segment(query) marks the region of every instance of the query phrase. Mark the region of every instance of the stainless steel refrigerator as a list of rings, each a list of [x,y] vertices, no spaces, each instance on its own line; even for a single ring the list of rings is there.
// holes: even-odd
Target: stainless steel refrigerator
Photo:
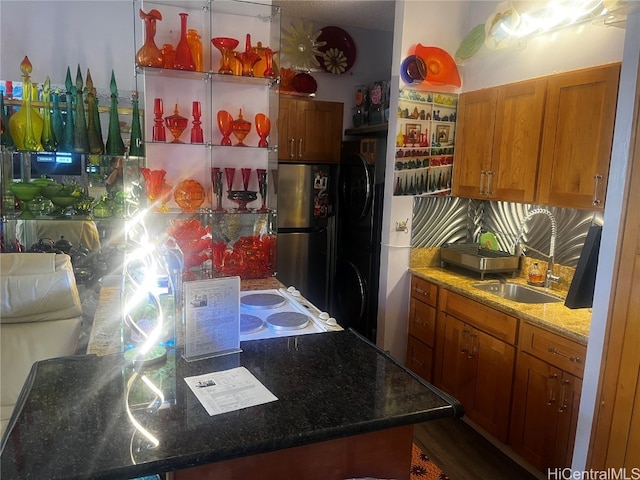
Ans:
[[[277,278],[286,286],[294,286],[310,301],[317,307],[326,312],[329,308],[329,293],[334,260],[335,241],[334,236],[335,227],[334,198],[336,176],[335,167],[330,165],[310,164],[281,164],[278,169],[277,192]]]

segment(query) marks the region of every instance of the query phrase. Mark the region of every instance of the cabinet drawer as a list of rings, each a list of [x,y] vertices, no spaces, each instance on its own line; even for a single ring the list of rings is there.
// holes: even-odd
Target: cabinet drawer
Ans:
[[[408,337],[406,363],[407,368],[408,368],[428,382],[432,382],[433,350],[432,348],[410,335]]]
[[[523,322],[521,329],[519,346],[521,350],[530,354],[554,366],[581,378],[583,378],[584,364],[586,353],[586,346],[580,344],[571,340],[544,329],[535,326],[525,322]]]
[[[428,281],[412,275],[411,284],[411,296],[424,302],[434,307],[437,307],[438,286]]]
[[[444,289],[442,289],[440,304],[443,311],[499,339],[511,344],[515,344],[518,324],[518,319],[500,311],[494,309],[471,299]]]
[[[424,343],[430,346],[434,346],[435,331],[437,311],[434,307],[416,299],[412,298],[410,302],[409,323],[408,328],[409,334],[415,337]]]

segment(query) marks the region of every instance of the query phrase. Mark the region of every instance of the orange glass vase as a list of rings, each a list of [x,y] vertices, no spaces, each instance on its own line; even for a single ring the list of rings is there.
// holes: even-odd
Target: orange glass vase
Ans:
[[[221,55],[220,65],[218,73],[223,74],[233,74],[233,71],[231,67],[231,62],[233,58],[233,51],[239,45],[239,40],[227,37],[215,37],[211,39],[212,44],[220,51]]]
[[[140,18],[144,20],[145,26],[145,44],[140,48],[136,54],[136,60],[139,66],[158,67],[163,67],[163,58],[162,51],[155,45],[156,23],[157,20],[162,20],[162,15],[158,10],[153,9],[146,13],[140,8],[139,13]]]
[[[181,182],[178,185],[174,190],[174,199],[181,209],[183,213],[195,213],[197,209],[204,201],[206,196],[206,192],[200,183],[194,180],[189,179]]]
[[[166,124],[174,138],[170,143],[183,143],[180,139],[181,134],[183,133],[186,128],[188,124],[188,118],[179,115],[178,106],[176,103],[174,109],[174,114],[165,118]]]
[[[251,127],[251,123],[243,119],[242,113],[242,109],[240,109],[238,118],[233,121],[231,127],[234,135],[238,141],[237,146],[246,146],[243,142],[246,137],[250,131]]]

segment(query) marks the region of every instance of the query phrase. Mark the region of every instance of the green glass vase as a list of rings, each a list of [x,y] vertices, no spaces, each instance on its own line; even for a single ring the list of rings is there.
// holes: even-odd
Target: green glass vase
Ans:
[[[59,104],[59,96],[60,94],[59,89],[56,88],[51,94],[52,104],[52,111],[51,118],[53,133],[55,138],[58,145],[62,142],[64,129],[64,124]]]
[[[62,140],[59,144],[59,150],[66,152],[72,152],[74,144],[74,130],[73,107],[73,86],[69,66],[67,69],[65,82],[66,92],[66,103],[65,107],[66,111],[64,130]]]
[[[117,107],[118,103],[118,91],[114,73],[112,69],[110,86],[111,96],[111,102],[109,123],[108,136],[106,144],[106,154],[114,156],[121,156],[125,154],[125,148],[120,129]]]
[[[88,133],[83,96],[83,90],[84,84],[79,66],[78,64],[76,78],[76,97],[74,127],[74,142],[73,151],[76,153],[89,153],[89,146]]]
[[[140,119],[139,108],[138,93],[134,91],[132,94],[132,121],[130,141],[129,154],[131,156],[144,156],[145,152]]]
[[[54,133],[52,124],[51,103],[50,78],[47,76],[43,86],[43,101],[44,105],[43,114],[43,120],[42,145],[45,151],[56,151],[57,147],[57,141]]]
[[[9,128],[9,117],[7,111],[4,106],[4,96],[0,93],[0,120],[2,123],[0,138],[0,144],[3,148],[10,149],[14,149],[15,145],[11,136]]]
[[[101,132],[98,128],[98,124],[96,122],[96,117],[98,117],[97,112],[95,96],[95,91],[91,75],[88,68],[86,80],[87,102],[88,106],[87,111],[87,130],[89,149],[90,154],[102,154],[104,151],[104,145],[102,139]]]

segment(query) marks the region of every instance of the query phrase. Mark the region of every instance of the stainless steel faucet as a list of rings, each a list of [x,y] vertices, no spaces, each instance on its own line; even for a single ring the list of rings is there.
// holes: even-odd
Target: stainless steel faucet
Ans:
[[[531,247],[526,247],[548,257],[548,267],[546,273],[544,284],[545,288],[549,288],[551,281],[558,282],[560,277],[554,275],[553,271],[555,251],[555,247],[557,232],[557,223],[555,218],[549,210],[542,208],[533,208],[525,217],[521,223],[514,247],[514,252],[517,252],[520,244],[526,222],[535,215],[542,214],[546,215],[549,219],[551,223],[551,236],[550,241],[549,254],[547,255]]]

